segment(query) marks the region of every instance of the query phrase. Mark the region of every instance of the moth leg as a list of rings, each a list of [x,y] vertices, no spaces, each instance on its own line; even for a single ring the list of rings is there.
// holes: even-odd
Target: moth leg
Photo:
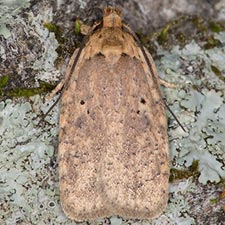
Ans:
[[[72,67],[74,63],[76,57],[79,51],[79,48],[77,48],[74,52],[69,62],[66,72],[65,79],[64,83],[68,82],[68,80],[70,77],[70,73],[74,71],[70,71],[72,70]]]
[[[65,81],[63,78],[52,91],[48,94],[47,95],[46,97],[45,95],[45,100],[49,101],[49,100],[55,96],[59,91],[61,91],[64,85]]]
[[[155,64],[152,58],[152,57],[146,48],[143,48],[143,50],[145,53],[147,57],[147,60],[149,60],[150,64],[149,70],[152,72],[152,76],[155,76],[156,80],[154,81],[157,81],[159,85],[163,85],[164,87],[171,88],[177,88],[178,86],[178,85],[174,83],[170,83],[166,81],[161,78],[160,77],[158,74],[157,70],[155,66]]]
[[[178,85],[174,83],[170,83],[166,81],[159,77],[159,81],[160,85],[162,85],[167,88],[177,88],[178,86]]]
[[[80,20],[77,20],[80,25],[80,33],[84,35],[89,35],[95,27],[99,25],[101,23],[97,22],[92,26],[90,26],[84,23]]]
[[[89,35],[88,34],[92,28],[91,26],[84,24],[80,19],[79,22],[81,25],[80,29],[81,33],[81,34],[85,35]]]

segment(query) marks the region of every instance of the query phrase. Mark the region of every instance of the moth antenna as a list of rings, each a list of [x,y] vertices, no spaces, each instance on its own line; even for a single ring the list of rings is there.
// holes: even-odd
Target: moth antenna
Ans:
[[[168,105],[165,99],[163,99],[165,105],[167,109],[171,114],[177,122],[184,132],[187,132],[183,126],[173,112]]]
[[[102,24],[103,23],[98,23],[100,24],[95,25],[91,31],[90,31],[88,35],[84,37],[83,42],[82,40],[81,45],[77,54],[75,58],[69,74],[68,77],[63,86],[61,89],[61,93],[60,93],[58,98],[57,99],[53,104],[43,116],[39,122],[38,125],[45,119],[48,114],[55,106],[59,101],[61,97],[67,88],[69,84],[70,79],[73,73],[76,66],[81,53],[87,42],[89,38],[95,30],[96,31]]]
[[[48,114],[55,106],[59,101],[61,97],[61,92],[59,96],[57,99],[51,106],[47,111],[42,117],[38,123],[37,125],[39,126],[42,121],[44,121],[44,120]]]
[[[147,55],[144,48],[141,43],[139,39],[135,33],[131,30],[130,31],[129,27],[123,24],[123,28],[125,28],[126,32],[127,32],[134,37],[135,41],[137,42],[138,46],[141,50],[142,53],[149,68],[151,74],[154,81],[156,82],[156,79],[154,75],[153,77],[153,71],[151,65],[151,64]],[[177,122],[184,132],[186,132],[185,128],[183,126],[175,115],[170,108],[167,103],[165,99],[163,99],[164,101],[164,103],[167,109],[171,114]]]

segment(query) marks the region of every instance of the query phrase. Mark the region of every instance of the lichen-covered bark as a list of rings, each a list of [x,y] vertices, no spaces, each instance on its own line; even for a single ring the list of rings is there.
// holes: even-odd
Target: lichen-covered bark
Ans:
[[[192,164],[193,160],[199,160],[199,176],[189,178],[185,175],[174,182],[170,184],[170,195],[168,207],[164,214],[156,220],[150,221],[134,221],[139,224],[213,224],[222,224],[224,220],[224,196],[219,194],[224,191],[224,151],[225,147],[224,130],[225,113],[224,100],[224,46],[225,42],[224,23],[224,1],[220,0],[211,2],[186,0],[182,1],[157,1],[143,0],[141,1],[114,1],[122,6],[124,21],[130,24],[134,31],[138,32],[141,40],[150,51],[154,58],[160,75],[168,81],[177,83],[177,89],[163,89],[163,95],[167,100],[174,113],[189,132],[185,134],[177,125],[173,118],[168,114],[169,135],[171,154],[171,167],[184,171]],[[0,85],[0,155],[0,224],[14,224],[18,221],[22,224],[76,224],[63,215],[59,202],[59,195],[57,165],[57,125],[59,110],[56,106],[41,127],[36,125],[40,120],[42,114],[53,104],[54,98],[49,102],[43,103],[44,94],[27,98],[9,97],[9,89],[13,94],[13,89],[39,88],[39,79],[51,83],[59,82],[65,72],[68,61],[74,50],[80,43],[82,35],[74,35],[73,24],[77,17],[86,22],[99,20],[102,15],[101,11],[102,1],[27,1],[2,1],[0,5],[0,55],[1,59],[0,76],[2,77]],[[114,217],[97,223],[127,224],[135,222]],[[61,34],[61,38],[55,38],[55,34],[47,30],[47,22],[57,26],[62,30],[56,36]]]

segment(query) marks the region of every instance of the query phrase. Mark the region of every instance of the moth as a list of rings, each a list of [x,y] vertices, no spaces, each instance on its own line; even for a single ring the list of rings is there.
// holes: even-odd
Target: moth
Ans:
[[[169,154],[167,131],[167,124],[163,102],[160,91],[158,74],[153,60],[149,52],[141,46],[132,30],[122,22],[120,10],[113,8],[106,8],[104,11],[103,22],[94,25],[82,48],[75,51],[70,61],[67,69],[61,101],[61,106],[59,126],[59,142],[58,151],[59,173],[60,199],[63,210],[68,217],[77,221],[84,221],[107,217],[115,215],[125,218],[146,219],[157,217],[165,209],[168,200]]]

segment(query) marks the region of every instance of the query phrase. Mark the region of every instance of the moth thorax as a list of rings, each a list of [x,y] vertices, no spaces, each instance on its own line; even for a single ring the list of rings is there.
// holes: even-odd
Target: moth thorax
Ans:
[[[106,63],[107,61],[108,65],[113,65],[117,63],[120,59],[121,58],[121,54],[119,54],[115,51],[114,53],[113,51],[111,52],[106,51],[104,52]]]

